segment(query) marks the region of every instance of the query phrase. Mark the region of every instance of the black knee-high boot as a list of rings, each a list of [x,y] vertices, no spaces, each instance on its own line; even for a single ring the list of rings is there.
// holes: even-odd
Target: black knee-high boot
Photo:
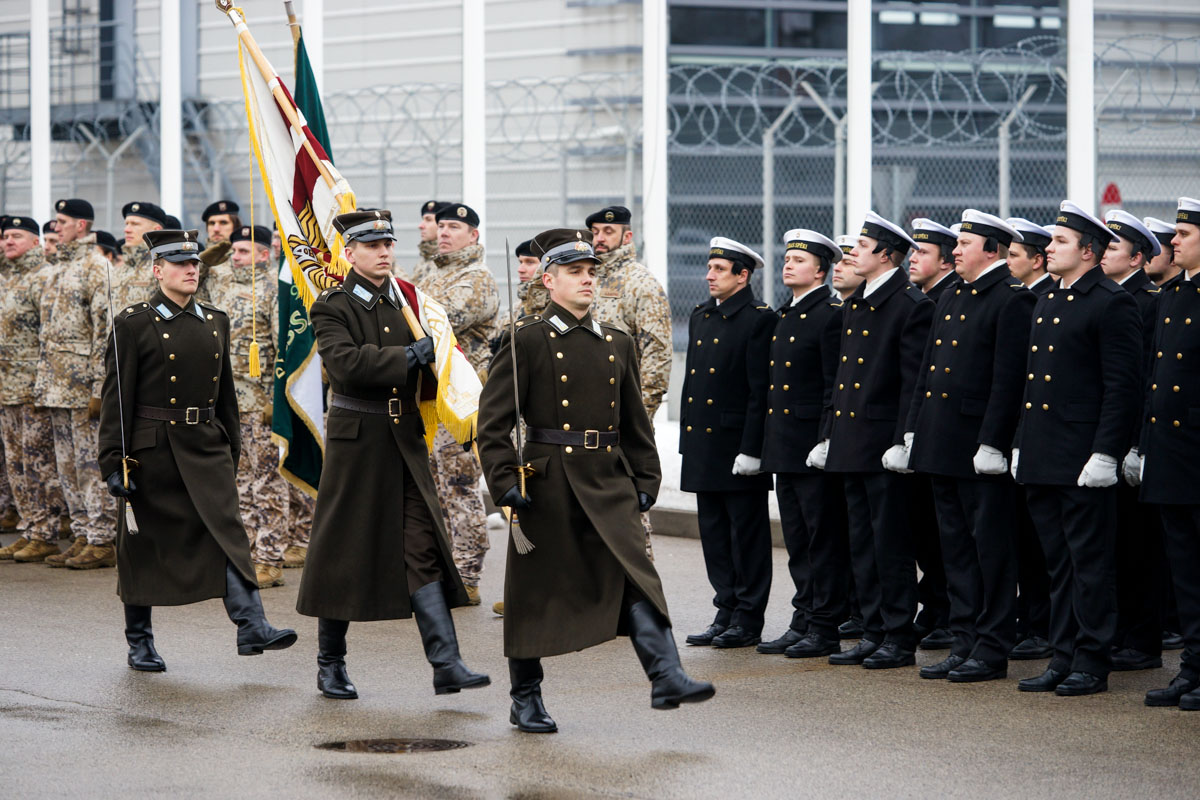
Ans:
[[[532,733],[557,733],[557,726],[546,710],[543,701],[540,687],[543,677],[543,671],[539,659],[517,659],[509,658],[509,664],[512,704],[510,714],[510,723],[517,726],[519,730]]]
[[[434,669],[433,681],[436,694],[456,693],[463,689],[482,687],[490,684],[489,676],[469,670],[462,660],[450,611],[445,599],[441,582],[432,582],[418,589],[411,597],[412,607],[427,658]]]
[[[324,696],[335,699],[357,699],[358,694],[347,673],[344,658],[346,654],[346,637],[349,621],[318,618],[318,687]]]
[[[165,661],[160,657],[155,648],[151,623],[151,606],[126,605],[124,606],[125,620],[125,632],[129,648],[127,663],[133,670],[157,672],[166,671]]]
[[[266,620],[257,586],[247,581],[231,563],[227,561],[226,575],[227,581],[227,591],[223,601],[230,619],[238,625],[237,641],[238,655],[259,655],[265,650],[287,649],[297,641],[297,633],[290,629],[276,629]]]
[[[649,601],[641,600],[630,605],[627,614],[631,642],[648,678],[652,681],[652,707],[658,709],[676,709],[680,703],[692,703],[706,701],[716,693],[712,683],[692,680],[681,667],[677,648],[669,624]]]

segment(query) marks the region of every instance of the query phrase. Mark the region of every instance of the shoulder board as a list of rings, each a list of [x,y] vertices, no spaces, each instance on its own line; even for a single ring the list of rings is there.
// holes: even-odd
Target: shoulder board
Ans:
[[[829,303],[830,307],[835,308],[842,308],[844,305],[844,300],[838,298],[830,299]]]
[[[1157,294],[1163,292],[1161,287],[1154,286],[1151,284],[1147,284],[1143,289],[1145,292],[1153,294]]]
[[[536,314],[532,315],[527,315],[520,318],[514,323],[516,328],[526,327],[543,321],[541,314]]]
[[[197,305],[209,310],[217,312],[227,316],[227,313],[222,309],[211,303],[207,301],[197,301]]]
[[[913,302],[918,304],[925,300],[929,300],[929,302],[934,302],[927,297],[924,293],[913,285],[909,284],[905,288],[903,296],[907,297]]]
[[[1012,289],[1018,292],[1023,289],[1028,289],[1021,281],[1016,281],[1007,285]]]
[[[764,310],[769,312],[774,310],[768,305],[762,305],[756,306],[756,309],[761,311]]]
[[[327,299],[333,295],[339,293],[344,293],[344,288],[341,284],[323,290],[315,299],[320,300]]]
[[[1098,282],[1096,285],[1112,294],[1119,294],[1123,292],[1128,293],[1122,286],[1109,279],[1105,279]]]
[[[697,310],[701,309],[701,307],[705,304],[703,303],[699,303],[701,304],[696,304],[694,307],[694,311]]]
[[[136,303],[123,309],[117,316],[122,319],[130,317],[148,310],[149,304],[145,302]]]
[[[604,321],[600,321],[600,325],[602,329],[628,337],[628,333],[620,327]]]

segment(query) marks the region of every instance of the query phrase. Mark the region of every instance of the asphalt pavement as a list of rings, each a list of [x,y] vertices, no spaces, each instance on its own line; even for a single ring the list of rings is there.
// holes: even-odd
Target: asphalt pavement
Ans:
[[[1144,690],[1167,684],[1178,665],[1178,653],[1168,654],[1163,670],[1112,675],[1109,693],[1080,699],[1018,693],[1015,680],[1040,673],[1046,662],[1013,662],[1008,680],[968,686],[918,679],[916,667],[878,672],[808,660],[682,646],[684,634],[705,628],[712,612],[699,541],[657,536],[655,548],[686,669],[718,686],[713,701],[672,711],[651,710],[648,686],[628,641],[622,638],[581,653],[546,660],[545,701],[561,730],[555,735],[521,735],[508,722],[507,669],[501,650],[502,622],[489,608],[502,594],[504,547],[497,535],[486,564],[482,606],[454,611],[465,660],[472,668],[491,673],[492,687],[436,697],[413,621],[352,624],[347,662],[361,699],[341,702],[322,698],[315,687],[316,623],[293,610],[300,571],[286,571],[287,585],[262,593],[270,620],[300,632],[296,647],[255,657],[236,656],[235,631],[218,600],[154,611],[154,631],[167,673],[136,673],[126,667],[122,616],[113,569],[80,572],[0,561],[0,797],[23,798],[274,798],[766,798],[843,797],[1197,798],[1200,713],[1143,707]],[[384,753],[321,749],[318,745],[368,739],[448,740],[466,745],[443,751]],[[767,636],[780,634],[791,614],[785,552],[777,549]],[[917,666],[940,660],[944,653],[920,653]]]

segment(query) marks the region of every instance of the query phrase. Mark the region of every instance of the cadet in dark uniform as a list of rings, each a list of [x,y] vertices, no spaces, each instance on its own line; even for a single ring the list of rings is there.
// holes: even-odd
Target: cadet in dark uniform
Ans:
[[[824,283],[833,264],[842,259],[841,249],[831,240],[816,231],[801,229],[786,232],[782,278],[793,294],[782,304],[770,347],[770,380],[762,459],[763,471],[774,473],[789,572],[796,590],[792,600],[793,614],[788,630],[778,639],[758,645],[758,653],[784,653],[790,657],[823,657],[839,650],[838,626],[847,616],[849,559],[846,535],[845,502],[840,479],[805,464],[807,454],[817,443],[823,414],[830,403],[839,350],[842,303]]]
[[[119,517],[116,544],[119,594],[124,604],[130,667],[143,671],[163,671],[167,667],[154,648],[150,611],[153,605],[180,605],[220,597],[237,629],[238,655],[256,655],[267,649],[284,649],[297,641],[295,631],[274,629],[265,618],[252,567],[247,536],[239,514],[235,473],[240,451],[239,418],[229,355],[229,320],[222,311],[194,300],[199,271],[197,231],[159,230],[143,235],[159,288],[148,300],[125,308],[115,318],[107,349],[99,431],[99,465],[111,495],[129,499],[138,530],[129,530],[124,514]]]
[[[341,286],[322,292],[309,311],[332,393],[326,428],[326,457],[314,513],[313,529],[297,604],[299,613],[318,617],[318,687],[327,698],[352,699],[358,695],[345,670],[346,634],[350,622],[415,618],[427,657],[434,669],[433,682],[437,695],[489,685],[489,676],[469,671],[461,659],[450,607],[467,604],[466,592],[456,570],[433,483],[417,401],[418,376],[433,360],[434,344],[428,335],[415,342],[401,310],[416,300],[411,284],[398,282],[392,275],[394,234],[389,211],[359,211],[338,215],[333,222],[346,241],[346,258],[353,266]]]
[[[1021,235],[1000,218],[971,209],[964,212],[954,256],[961,282],[938,303],[907,428],[915,431],[910,466],[931,476],[951,605],[950,622],[955,639],[948,658],[920,670],[921,678],[947,678],[954,682],[977,682],[1007,677],[1007,658],[1015,639],[1016,559],[1013,535],[1015,487],[1008,471],[1007,455],[1012,442],[1024,380],[1023,366],[1034,296],[1006,268],[1008,246]]]
[[[1146,273],[1155,284],[1160,287],[1180,272],[1179,267],[1174,264],[1174,249],[1172,243],[1175,233],[1175,225],[1153,217],[1143,217],[1143,223],[1159,243],[1161,249],[1159,254],[1148,261],[1145,267]]]
[[[820,442],[808,456],[809,465],[843,474],[848,509],[851,559],[855,589],[864,619],[864,637],[853,649],[829,656],[832,664],[860,664],[869,668],[890,668],[915,664],[914,617],[917,605],[915,562],[904,482],[897,473],[908,472],[910,433],[905,427],[935,304],[913,285],[900,265],[915,242],[898,226],[868,211],[853,252],[856,272],[865,280],[845,303],[839,363],[831,415],[827,415]]]
[[[478,435],[480,458],[495,503],[515,509],[533,550],[509,542],[505,580],[504,651],[509,660],[512,704],[510,721],[524,732],[549,733],[558,729],[541,702],[542,658],[580,650],[627,633],[652,685],[652,707],[662,709],[713,697],[713,685],[691,680],[681,668],[660,580],[647,554],[639,512],[650,509],[659,490],[661,471],[650,420],[643,406],[635,343],[621,328],[591,319],[597,261],[587,231],[555,229],[535,236],[531,249],[541,257],[550,301],[540,315],[524,317],[493,359],[481,398]],[[512,435],[519,424],[518,407],[526,424],[524,458],[532,469],[522,490]]]
[[[1070,201],[1064,201],[1057,217],[1054,235],[1047,249],[1050,271],[1060,280],[1055,289],[1039,300],[1033,312],[1024,396],[1010,465],[1015,478],[1026,487],[1029,509],[1045,553],[1051,580],[1051,642],[1055,652],[1044,675],[1020,681],[1020,690],[1082,696],[1106,690],[1111,663],[1111,647],[1116,630],[1115,549],[1116,486],[1120,462],[1128,450],[1136,416],[1141,406],[1141,335],[1136,303],[1130,294],[1104,276],[1098,262],[1112,234],[1100,221]]]
[[[1195,489],[1200,481],[1200,410],[1200,372],[1195,365],[1200,356],[1200,221],[1200,200],[1184,197],[1179,200],[1175,236],[1172,241],[1175,263],[1182,272],[1165,284],[1159,301],[1152,349],[1147,410],[1140,441],[1140,475],[1125,475],[1142,481],[1141,501],[1159,505],[1185,644],[1179,673],[1168,687],[1148,692],[1144,701],[1151,706],[1178,706],[1186,710],[1200,710],[1200,510]]]
[[[1016,632],[1017,643],[1009,653],[1009,660],[1037,660],[1050,657],[1054,651],[1048,640],[1050,609],[1048,569],[1038,536],[1029,513],[1024,490],[1018,489],[1015,499],[1017,575],[1018,591],[1016,606],[1017,619]],[[1039,298],[1048,294],[1057,283],[1047,270],[1047,258],[1045,250],[1051,239],[1054,226],[1040,226],[1024,218],[1010,218],[1006,220],[1024,239],[1020,242],[1014,241],[1010,246],[1007,262],[1009,271]]]
[[[1157,508],[1139,502],[1137,486],[1120,480],[1117,485],[1116,578],[1118,619],[1113,651],[1113,671],[1126,671],[1158,668],[1162,666],[1162,595],[1160,583],[1165,565],[1165,554]],[[1138,218],[1119,208],[1106,213],[1105,222],[1115,238],[1109,242],[1101,261],[1105,275],[1133,295],[1138,305],[1143,339],[1143,371],[1148,370],[1158,301],[1161,291],[1145,273],[1144,266],[1162,251],[1159,242]],[[1136,418],[1131,448],[1125,457],[1125,469],[1140,472],[1137,442],[1142,423],[1140,413]]]
[[[695,308],[690,319],[680,428],[681,490],[696,493],[699,529],[708,577],[715,593],[716,616],[706,632],[687,636],[688,644],[739,648],[759,643],[772,574],[768,495],[772,485],[771,474],[762,472],[761,457],[769,380],[768,369],[770,338],[778,317],[754,296],[749,277],[763,262],[761,256],[738,242],[720,236],[711,240],[706,279],[711,299]]]

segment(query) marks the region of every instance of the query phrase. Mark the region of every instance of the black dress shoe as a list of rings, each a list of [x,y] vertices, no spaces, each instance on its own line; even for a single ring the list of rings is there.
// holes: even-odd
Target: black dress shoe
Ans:
[[[1112,653],[1112,670],[1117,671],[1132,671],[1161,668],[1163,664],[1161,656],[1157,656],[1130,648],[1123,648]]]
[[[761,640],[761,635],[738,625],[733,625],[712,640],[712,646],[719,648],[737,648],[746,647],[758,644]]]
[[[1169,631],[1163,631],[1162,636],[1162,646],[1163,650],[1177,650],[1182,649],[1186,646],[1183,637],[1180,633]]]
[[[950,649],[953,646],[954,640],[953,634],[946,628],[936,628],[920,639],[919,644],[920,649],[927,651]]]
[[[783,652],[787,658],[806,658],[821,657],[840,653],[840,645],[839,640],[824,637],[819,634],[811,632]]]
[[[866,658],[872,654],[879,648],[880,644],[866,639],[861,639],[858,644],[849,650],[830,655],[828,660],[831,665],[861,665]]]
[[[1200,680],[1195,680],[1182,677],[1175,677],[1167,688],[1148,691],[1145,696],[1145,705],[1152,707],[1166,707],[1179,706],[1182,698],[1200,687]]]
[[[861,620],[851,618],[842,623],[838,628],[838,635],[841,640],[861,638],[865,632]]]
[[[1179,698],[1179,709],[1187,711],[1195,711],[1200,710],[1200,689],[1195,689]]]
[[[1053,649],[1047,639],[1034,635],[1023,640],[1013,647],[1009,654],[1009,660],[1037,660],[1052,657]]]
[[[894,642],[885,641],[877,650],[863,661],[862,666],[868,669],[889,669],[915,665],[915,655],[914,651],[906,649]]]
[[[757,652],[763,654],[782,654],[790,647],[800,641],[805,636],[796,630],[789,629],[780,637],[774,640],[766,642],[761,642],[756,648]]]
[[[947,677],[950,672],[958,667],[966,661],[964,657],[952,654],[939,663],[922,667],[919,671],[919,676],[924,679],[943,679]]]
[[[1054,690],[1058,696],[1083,696],[1108,691],[1107,678],[1097,676],[1086,672],[1076,671],[1069,674]]]
[[[703,646],[708,646],[712,644],[714,639],[726,630],[726,626],[715,623],[713,623],[703,633],[688,635],[685,640],[688,645]]]
[[[1052,692],[1067,676],[1067,672],[1047,668],[1039,677],[1023,679],[1018,682],[1018,690],[1025,692]]]
[[[951,671],[948,675],[949,682],[972,683],[1003,679],[1007,677],[1007,662],[1002,663],[998,666],[993,666],[980,659],[969,658],[960,666]]]

